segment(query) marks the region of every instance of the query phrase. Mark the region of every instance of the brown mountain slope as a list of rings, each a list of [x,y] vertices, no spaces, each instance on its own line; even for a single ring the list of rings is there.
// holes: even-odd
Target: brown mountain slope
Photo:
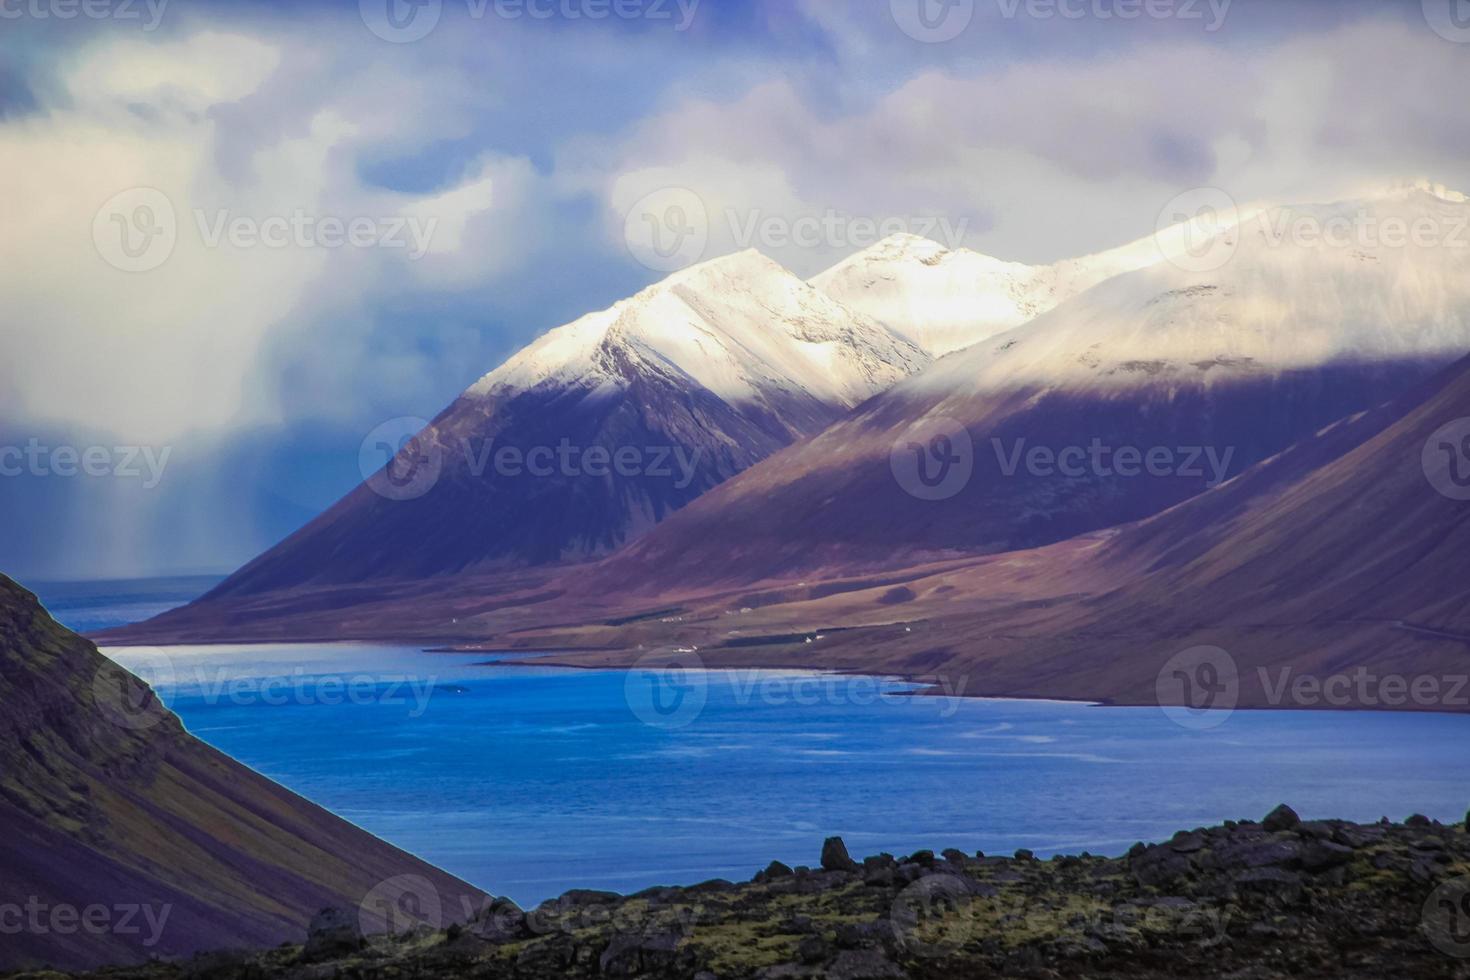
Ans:
[[[929,364],[928,356],[875,322],[854,314],[763,255],[749,250],[684,269],[619,304],[549,332],[472,386],[421,432],[379,430],[364,448],[364,474],[380,469],[322,515],[230,576],[208,599],[252,596],[285,589],[405,581],[571,562],[608,554],[718,484],[805,435],[818,431],[870,396]]]
[[[1113,277],[1029,322],[957,352],[872,399],[838,422],[721,485],[614,556],[624,581],[647,580],[654,589],[749,582],[772,576],[821,577],[832,570],[882,569],[962,555],[1018,551],[1142,519],[1188,499],[1343,418],[1397,397],[1470,352],[1470,251],[1452,248],[1332,248],[1280,238],[1280,224],[1333,222],[1348,217],[1457,224],[1470,217],[1470,202],[1419,190],[1352,201],[1274,209],[1218,236],[1231,256],[1216,267],[1189,270],[1167,261]]]
[[[101,656],[93,645],[54,622],[31,594],[0,574],[0,826],[0,900],[6,934],[0,940],[0,971],[44,964],[73,968],[233,946],[265,946],[302,938],[311,915],[326,906],[357,908],[375,887],[398,876],[412,875],[438,892],[446,915],[458,914],[464,899],[478,904],[481,892],[370,835],[193,739],[142,682]]]
[[[1160,676],[1174,655],[1198,645],[1219,646],[1238,681],[1240,705],[1366,707],[1470,710],[1470,684],[1454,690],[1470,672],[1470,502],[1441,493],[1456,457],[1461,479],[1470,474],[1470,452],[1444,428],[1470,417],[1470,364],[1467,359],[1390,404],[1332,425],[1220,487],[1144,521],[1041,548],[869,576],[782,581],[699,596],[696,590],[645,597],[646,608],[674,611],[612,625],[562,626],[500,637],[528,647],[574,645],[597,649],[573,658],[579,663],[630,663],[633,651],[696,646],[705,664],[811,666],[857,671],[883,670],[938,678],[971,694],[1056,697],[1157,704]],[[1339,704],[1273,693],[1283,676],[1324,680],[1361,670],[1376,678],[1365,698],[1357,688]],[[1438,693],[1425,698],[1386,696],[1377,683],[1390,676],[1433,681]],[[610,562],[590,574],[624,577],[623,562]],[[598,584],[567,580],[562,586],[595,591]],[[1456,439],[1470,436],[1466,421]]]

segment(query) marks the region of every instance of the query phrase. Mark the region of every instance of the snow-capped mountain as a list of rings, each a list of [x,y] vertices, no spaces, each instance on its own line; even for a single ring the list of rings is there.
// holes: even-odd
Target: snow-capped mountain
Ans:
[[[734,581],[833,568],[852,570],[947,554],[1015,550],[1142,518],[1191,497],[1335,421],[1388,400],[1470,350],[1470,204],[1458,194],[1422,185],[1331,204],[1276,208],[1254,215],[1184,261],[1162,261],[1110,278],[1028,323],[944,358],[922,375],[900,383],[830,428],[731,480],[608,562],[611,567],[658,569],[665,582]],[[1213,269],[1198,269],[1199,255],[1223,257]]]
[[[933,356],[940,357],[1027,322],[1107,278],[1158,262],[1184,248],[1179,235],[1165,232],[1098,254],[1038,266],[1006,261],[964,248],[953,249],[912,234],[897,234],[851,256],[810,280],[812,284],[848,307],[880,321]]]
[[[468,398],[500,398],[507,392],[532,391],[549,384],[599,388],[602,394],[627,388],[635,371],[678,374],[729,404],[774,412],[777,417],[793,401],[850,408],[927,365],[928,357],[877,323],[854,313],[753,249],[684,269],[631,298],[547,333],[468,390]]]
[[[241,595],[300,585],[422,578],[444,573],[575,560],[616,548],[714,486],[797,439],[818,431],[861,402],[929,364],[928,356],[874,321],[851,311],[755,251],[745,251],[683,270],[620,303],[549,332],[467,390],[385,468],[290,538],[245,566],[216,590],[216,595]]]
[[[1218,382],[1346,362],[1385,363],[1426,358],[1444,362],[1470,350],[1470,206],[1462,194],[1412,184],[1374,197],[1333,203],[1270,208],[1248,219],[1229,234],[1216,269],[1194,270],[1167,260],[1107,280],[1068,303],[936,367],[921,384],[932,391],[991,390],[1022,385],[1108,388]]]

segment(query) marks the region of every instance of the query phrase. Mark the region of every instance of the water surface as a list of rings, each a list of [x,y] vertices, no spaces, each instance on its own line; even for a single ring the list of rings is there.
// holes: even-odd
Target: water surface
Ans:
[[[840,833],[856,855],[944,848],[1120,853],[1134,842],[1229,818],[1258,818],[1284,800],[1309,816],[1367,820],[1419,811],[1443,819],[1462,819],[1470,798],[1470,717],[1395,713],[1237,712],[1216,729],[1180,728],[1157,709],[1092,707],[1078,704],[905,697],[903,683],[786,672],[649,675],[525,666],[483,666],[484,655],[436,654],[394,645],[318,644],[107,651],[154,682],[195,735],[369,830],[495,893],[532,903],[575,886],[630,891],[655,884],[747,877],[772,859],[814,865],[824,836]]]

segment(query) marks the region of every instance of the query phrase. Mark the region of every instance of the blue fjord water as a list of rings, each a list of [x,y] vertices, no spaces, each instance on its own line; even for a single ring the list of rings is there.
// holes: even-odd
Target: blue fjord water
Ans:
[[[902,696],[904,683],[791,672],[650,674],[558,669],[527,662],[486,666],[487,657],[369,644],[121,648],[106,652],[152,681],[193,733],[229,754],[365,828],[495,893],[531,903],[577,886],[629,891],[655,884],[746,877],[771,860],[815,864],[825,835],[841,834],[854,854],[950,847],[1006,854],[1014,850],[1120,852],[1136,841],[1228,818],[1257,818],[1284,800],[1308,816],[1371,819],[1420,813],[1461,820],[1470,801],[1470,717],[1376,712],[1240,711],[1208,731],[1179,726],[1157,709]]]

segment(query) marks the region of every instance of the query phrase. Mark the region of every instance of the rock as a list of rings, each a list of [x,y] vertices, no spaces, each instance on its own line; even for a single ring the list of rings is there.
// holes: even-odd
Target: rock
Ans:
[[[692,958],[683,946],[685,935],[676,929],[648,934],[632,934],[616,936],[603,952],[598,962],[599,971],[606,976],[640,976],[646,974],[659,974],[692,966]]]
[[[307,939],[303,953],[304,958],[311,960],[325,959],[349,955],[358,951],[363,946],[363,936],[358,915],[355,911],[338,908],[325,908],[316,913],[309,923]]]
[[[1301,866],[1309,872],[1320,872],[1349,863],[1353,858],[1353,852],[1351,848],[1324,840],[1312,840],[1302,849],[1300,858]]]
[[[1188,833],[1181,832],[1174,837],[1168,846],[1177,853],[1194,853],[1203,849],[1206,843],[1205,839],[1201,834],[1192,832]]]
[[[884,919],[876,921],[838,924],[835,930],[835,941],[839,948],[852,950],[881,948],[886,949],[892,948],[897,939],[892,922]]]
[[[611,905],[622,901],[622,896],[612,892],[586,889],[574,889],[568,891],[557,899],[556,905],[562,910],[598,905]]]
[[[1301,898],[1302,890],[1302,879],[1298,874],[1278,868],[1257,868],[1241,872],[1233,877],[1233,881],[1237,888],[1246,893],[1255,894],[1277,899],[1287,904],[1293,904]]]
[[[554,935],[528,944],[517,957],[516,962],[518,968],[534,973],[538,972],[553,975],[561,975],[567,967],[575,961],[577,954],[576,944],[572,937],[564,935]]]
[[[729,880],[716,878],[704,881],[686,888],[686,892],[692,894],[706,894],[726,892],[734,890],[737,886]]]
[[[1142,886],[1159,887],[1171,884],[1191,874],[1194,870],[1194,863],[1189,855],[1179,853],[1167,847],[1147,847],[1144,852],[1130,861],[1136,879]]]
[[[1334,827],[1326,821],[1307,821],[1301,823],[1297,828],[1297,833],[1304,838],[1318,840],[1328,840],[1334,836]]]
[[[1385,834],[1381,828],[1356,825],[1346,825],[1336,828],[1333,837],[1334,841],[1354,849],[1362,849],[1383,840]]]
[[[480,938],[493,943],[508,943],[528,936],[526,915],[521,909],[508,899],[496,899],[492,905],[475,916],[468,925],[468,930]]]
[[[662,905],[679,899],[682,894],[682,889],[670,886],[653,886],[628,896],[629,899],[646,901],[651,905]]]
[[[1014,855],[1015,860],[1024,862],[1028,862],[1034,860],[1034,854],[1031,850],[1022,848],[1017,850]]]
[[[1432,821],[1428,817],[1421,814],[1413,814],[1404,821],[1406,827],[1423,828],[1432,826]]]
[[[1438,866],[1433,863],[1422,860],[1417,860],[1411,863],[1409,871],[1409,877],[1418,884],[1426,884],[1434,880],[1438,875],[1439,871]]]
[[[790,867],[779,861],[773,860],[762,873],[764,877],[762,880],[772,880],[789,877],[794,873]]]
[[[864,860],[862,870],[864,883],[871,886],[885,886],[893,883],[897,866],[895,859],[891,855],[883,854],[877,856],[869,857]]]
[[[905,976],[903,971],[878,950],[843,950],[826,968],[823,975],[831,980],[900,980]]]
[[[859,867],[850,856],[844,842],[841,837],[836,836],[827,838],[823,845],[821,857],[821,867],[828,871],[856,871]]]
[[[1407,874],[1411,866],[1411,862],[1409,858],[1403,855],[1395,853],[1380,853],[1373,856],[1373,867],[1378,870],[1393,871]]]
[[[1296,812],[1286,804],[1282,804],[1272,811],[1263,821],[1262,826],[1267,832],[1277,832],[1295,829],[1302,821]]]
[[[1248,840],[1222,846],[1213,851],[1209,863],[1225,869],[1254,868],[1273,866],[1297,866],[1302,859],[1303,845],[1298,841],[1289,839],[1285,840]]]
[[[923,849],[915,852],[907,858],[906,863],[916,864],[925,869],[933,868],[935,863],[935,856],[933,850]]]
[[[968,862],[968,857],[964,852],[951,848],[942,851],[942,857],[948,862],[958,867],[964,867]]]
[[[807,935],[800,940],[797,949],[797,954],[801,961],[807,963],[817,963],[827,959],[831,952],[829,944],[818,935]]]

